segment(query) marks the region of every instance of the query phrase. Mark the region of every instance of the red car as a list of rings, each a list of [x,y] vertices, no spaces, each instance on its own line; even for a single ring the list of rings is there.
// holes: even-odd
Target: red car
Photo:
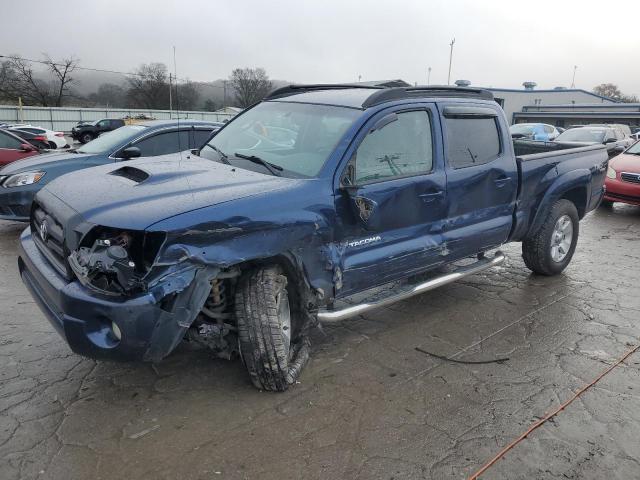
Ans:
[[[603,204],[610,205],[614,202],[620,202],[640,206],[640,142],[637,142],[624,152],[610,160],[605,182],[606,192],[603,200]]]
[[[39,150],[34,146],[25,140],[5,130],[0,130],[0,167],[17,160],[39,154]]]

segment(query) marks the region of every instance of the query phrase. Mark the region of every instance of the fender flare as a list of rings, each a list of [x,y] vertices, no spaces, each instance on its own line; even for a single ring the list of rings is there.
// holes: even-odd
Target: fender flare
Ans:
[[[577,188],[585,188],[584,205],[586,210],[590,196],[591,184],[591,172],[587,169],[580,169],[571,171],[559,176],[556,179],[547,190],[537,209],[535,216],[529,228],[525,237],[527,237],[534,233],[539,229],[546,218],[553,204],[558,200],[562,198],[565,193]],[[576,205],[580,212],[580,205]],[[584,215],[583,213],[580,218]]]

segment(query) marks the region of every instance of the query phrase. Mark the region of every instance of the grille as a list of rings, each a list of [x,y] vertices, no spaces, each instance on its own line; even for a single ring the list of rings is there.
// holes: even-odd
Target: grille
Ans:
[[[31,216],[31,228],[34,240],[39,249],[47,258],[56,270],[67,279],[71,279],[66,258],[68,255],[65,247],[63,226],[51,215],[47,212],[39,205],[34,203]]]
[[[621,180],[627,182],[633,183],[640,184],[640,174],[636,173],[627,173],[623,172],[622,174],[621,172]]]

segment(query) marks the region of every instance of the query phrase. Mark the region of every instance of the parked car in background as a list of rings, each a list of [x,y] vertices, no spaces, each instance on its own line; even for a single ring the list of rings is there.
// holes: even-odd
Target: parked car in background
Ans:
[[[559,135],[555,140],[555,143],[564,144],[571,147],[587,146],[597,144],[604,144],[607,148],[610,157],[619,154],[632,144],[633,140],[629,137],[625,137],[620,129],[608,126],[601,127],[591,126],[584,126],[577,128],[572,128]]]
[[[9,129],[13,131],[21,131],[31,133],[35,135],[44,135],[48,142],[48,149],[61,149],[69,146],[63,132],[58,132],[31,125],[12,125]]]
[[[85,144],[93,140],[102,134],[119,128],[125,125],[125,121],[122,119],[103,119],[88,123],[82,123],[72,128],[71,135],[73,139]]]
[[[0,166],[4,166],[12,162],[39,154],[38,148],[16,135],[6,130],[0,129]]]
[[[552,141],[561,133],[553,125],[538,123],[521,123],[519,124],[514,124],[509,128],[512,138],[521,138],[544,141]]]
[[[29,132],[24,130],[19,130],[10,129],[6,130],[19,137],[36,147],[40,150],[48,150],[50,147],[48,139],[45,134],[37,134]]]
[[[51,181],[69,172],[94,166],[123,161],[139,157],[152,157],[200,147],[222,124],[215,122],[189,120],[154,121],[123,127],[107,133],[77,149],[69,150],[63,153],[53,153],[11,164],[0,170],[0,218],[27,222],[32,201],[37,191]]]
[[[525,266],[540,275],[557,275],[567,267],[577,246],[580,220],[601,202],[608,158],[603,145],[525,156],[514,154],[505,115],[488,90],[455,87],[357,88],[347,85],[285,86],[229,122],[198,151],[186,157],[176,154],[74,172],[47,185],[36,195],[28,229],[21,235],[19,267],[23,281],[50,322],[76,353],[99,359],[161,361],[187,336],[223,358],[242,357],[252,383],[260,389],[282,391],[295,383],[309,357],[308,331],[318,322],[332,322],[362,314],[503,263],[504,254],[489,252],[508,242],[521,242]]]
[[[629,125],[623,124],[590,124],[585,126],[604,127],[608,127],[615,128],[621,131],[624,136],[627,137],[631,137],[632,135],[632,131]]]
[[[620,202],[635,205],[640,205],[640,142],[637,142],[621,154],[610,160],[605,183],[606,190],[603,202],[604,206],[609,206],[615,202]]]

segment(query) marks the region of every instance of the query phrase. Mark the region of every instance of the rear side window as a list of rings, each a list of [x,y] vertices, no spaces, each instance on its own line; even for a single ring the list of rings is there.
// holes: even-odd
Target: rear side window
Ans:
[[[500,153],[500,140],[496,118],[446,118],[447,142],[447,159],[450,166],[456,169],[485,164],[494,160]]]
[[[368,182],[421,174],[431,172],[433,164],[431,128],[429,116],[426,111],[414,111],[396,114],[398,119],[368,134],[359,146],[356,155],[356,183],[360,184]]]

